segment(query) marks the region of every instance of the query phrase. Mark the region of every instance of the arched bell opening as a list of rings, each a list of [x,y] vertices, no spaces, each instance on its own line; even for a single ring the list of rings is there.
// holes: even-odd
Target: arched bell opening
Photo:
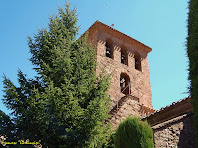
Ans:
[[[105,46],[106,48],[106,57],[112,58],[113,60],[113,43],[111,39],[107,39],[106,42]]]
[[[120,85],[121,93],[125,94],[126,95],[130,95],[130,77],[125,73],[121,73],[120,78]]]
[[[121,46],[121,63],[127,65],[128,65],[128,57],[127,50],[125,46]]]
[[[140,70],[138,71],[142,71],[141,64],[141,59],[140,54],[136,52],[134,56],[135,62],[135,69]]]

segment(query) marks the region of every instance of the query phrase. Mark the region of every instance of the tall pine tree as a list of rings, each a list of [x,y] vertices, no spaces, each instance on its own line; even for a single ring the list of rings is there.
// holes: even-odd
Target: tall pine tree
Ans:
[[[188,24],[188,28],[187,47],[187,51],[189,59],[189,75],[190,85],[191,83],[190,91],[193,102],[192,101],[194,112],[194,123],[196,138],[197,146],[198,144],[198,0],[190,0],[189,3],[189,13]]]
[[[13,110],[12,114],[14,117],[13,121],[16,125],[15,131],[19,138],[28,139],[37,141],[41,140],[44,147],[66,147],[70,148],[77,147],[100,147],[105,143],[107,134],[109,128],[103,124],[108,117],[107,111],[108,111],[110,101],[105,92],[106,92],[109,86],[109,77],[104,75],[96,76],[96,48],[88,44],[86,39],[86,35],[77,40],[76,37],[79,29],[76,25],[77,21],[76,13],[76,9],[70,9],[70,4],[66,4],[66,9],[59,8],[59,12],[57,15],[50,17],[49,27],[38,31],[33,38],[29,37],[29,46],[32,56],[30,60],[35,67],[35,69],[38,75],[33,79],[28,79],[19,69],[18,76],[19,87],[16,87],[11,81],[11,80],[4,76],[4,88],[5,96],[4,103],[8,108]]]

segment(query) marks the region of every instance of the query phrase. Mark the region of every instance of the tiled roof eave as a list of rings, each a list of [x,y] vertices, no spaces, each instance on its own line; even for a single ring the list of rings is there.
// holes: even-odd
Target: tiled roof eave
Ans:
[[[187,97],[187,98],[182,99],[176,102],[173,102],[172,104],[162,108],[158,110],[153,113],[152,113],[147,116],[142,118],[143,122],[145,120],[149,121],[147,120],[153,120],[157,117],[165,114],[171,110],[173,110],[183,105],[188,105],[187,108],[189,109],[184,111],[183,109],[181,112],[182,113],[190,111],[192,111],[192,108],[190,103],[191,99],[191,97]],[[180,114],[176,114],[175,116],[179,115]]]
[[[130,44],[137,47],[139,49],[147,53],[151,52],[152,50],[153,49],[140,42],[125,34],[109,26],[104,24],[99,21],[96,21],[88,30],[89,34],[92,34],[94,30],[95,32],[96,28],[97,30],[99,29],[103,30],[105,29],[107,33],[114,33],[116,34],[118,38],[123,39],[121,40],[125,41]]]

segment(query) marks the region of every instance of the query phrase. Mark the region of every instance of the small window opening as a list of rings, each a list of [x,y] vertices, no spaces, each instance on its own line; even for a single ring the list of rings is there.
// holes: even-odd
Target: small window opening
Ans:
[[[127,65],[128,65],[127,51],[125,47],[123,47],[125,46],[121,47],[121,63]]]
[[[130,79],[128,75],[124,73],[121,73],[120,78],[120,85],[121,93],[126,94],[124,95],[129,95],[130,93]]]
[[[135,69],[136,69],[140,71],[141,71],[141,59],[139,54],[135,54]]]
[[[113,49],[112,46],[113,48],[112,44],[113,46],[112,40],[108,39],[107,40],[105,45],[106,49],[106,57],[108,57],[113,59]]]
[[[105,47],[106,45],[106,57],[112,58],[111,57],[111,50],[107,45],[106,43]]]
[[[126,64],[126,58],[124,54],[123,53],[122,51],[121,54],[121,63]]]

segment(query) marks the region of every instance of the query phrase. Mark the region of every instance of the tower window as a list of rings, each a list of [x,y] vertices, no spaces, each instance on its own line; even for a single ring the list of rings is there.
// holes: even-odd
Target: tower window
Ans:
[[[121,63],[126,64],[126,58],[124,54],[123,53],[122,51],[121,54]]]
[[[126,94],[124,95],[129,95],[130,93],[130,80],[129,76],[125,73],[121,73],[120,78],[120,85],[121,93]]]
[[[121,47],[121,63],[127,65],[128,65],[127,51],[125,47]]]
[[[106,45],[106,57],[112,58],[111,57],[111,49],[107,47],[109,46]]]
[[[141,59],[139,54],[137,52],[135,55],[135,69],[137,69],[137,70],[141,71]]]
[[[106,49],[106,54],[105,52],[106,57],[108,57],[113,59],[113,54],[112,41],[109,39],[108,38],[105,45]]]

